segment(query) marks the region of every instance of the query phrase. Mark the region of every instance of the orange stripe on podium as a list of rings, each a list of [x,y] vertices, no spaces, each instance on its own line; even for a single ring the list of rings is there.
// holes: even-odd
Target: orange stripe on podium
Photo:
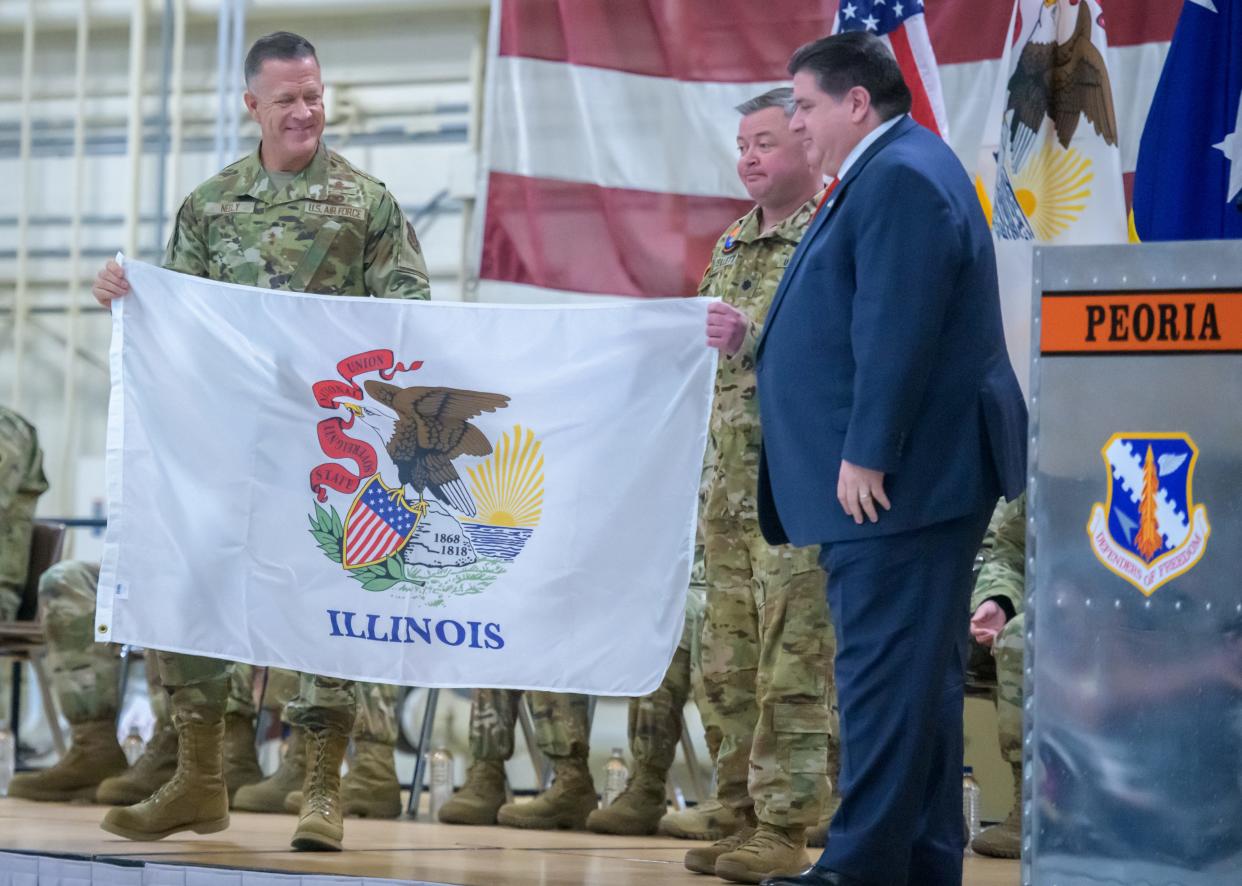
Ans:
[[[1242,352],[1242,291],[1215,291],[1208,292],[1046,293],[1042,296],[1040,353],[1047,355],[1068,354]]]

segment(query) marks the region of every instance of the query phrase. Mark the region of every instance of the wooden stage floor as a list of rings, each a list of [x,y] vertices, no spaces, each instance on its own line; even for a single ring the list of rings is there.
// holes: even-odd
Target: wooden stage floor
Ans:
[[[447,826],[428,822],[347,820],[344,853],[295,853],[287,849],[294,825],[293,816],[233,813],[230,829],[216,835],[176,837],[153,843],[136,843],[112,836],[97,827],[106,807],[0,799],[0,850],[89,859],[96,862],[188,866],[352,878],[378,878],[418,883],[488,886],[495,884],[526,884],[546,886],[612,886],[681,884],[703,886],[722,881],[685,871],[681,858],[692,843],[660,837],[611,837],[582,832],[543,832],[494,827]],[[969,886],[1015,886],[1020,882],[1019,863],[968,857],[965,882]]]

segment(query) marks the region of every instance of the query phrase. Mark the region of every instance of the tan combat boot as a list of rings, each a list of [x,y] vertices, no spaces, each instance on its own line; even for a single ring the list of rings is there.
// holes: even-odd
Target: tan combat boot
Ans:
[[[704,874],[714,874],[716,869],[716,863],[719,857],[740,847],[755,833],[755,826],[748,824],[743,824],[737,831],[706,846],[696,847],[687,852],[684,859],[684,866],[691,871]]]
[[[101,780],[124,771],[126,764],[125,757],[117,741],[116,724],[112,718],[76,723],[72,725],[70,748],[56,764],[45,770],[19,773],[13,776],[8,789],[8,796],[39,801],[52,801],[93,800]]]
[[[654,834],[658,825],[666,810],[664,774],[650,766],[640,764],[630,777],[622,793],[608,807],[592,811],[587,820],[587,829],[596,833],[634,836]]]
[[[342,799],[345,816],[364,818],[397,818],[402,814],[401,787],[395,771],[394,746],[381,742],[354,740],[354,753],[342,782]]]
[[[980,855],[998,858],[1013,859],[1021,858],[1022,797],[1021,782],[1022,771],[1021,764],[1013,764],[1015,788],[1015,797],[1013,806],[1007,818],[999,824],[984,829],[971,843],[973,850]]]
[[[554,758],[555,780],[551,787],[529,802],[504,804],[497,812],[497,823],[511,827],[549,830],[558,829],[583,830],[590,812],[597,808],[598,800],[586,760],[574,757]]]
[[[342,850],[343,826],[340,771],[348,744],[348,736],[324,729],[306,730],[306,769],[298,824],[291,842],[293,849],[304,851],[338,851]]]
[[[232,797],[231,807],[238,810],[268,813],[299,812],[301,802],[289,809],[288,798],[293,794],[299,792],[305,779],[306,744],[304,729],[292,726],[287,747],[278,769],[270,776],[256,783],[241,786]]]
[[[172,834],[187,830],[202,834],[214,833],[229,827],[228,796],[223,776],[223,720],[204,721],[174,716],[178,734],[177,766],[172,778],[147,799],[133,806],[113,808],[104,816],[101,826],[104,830],[132,840],[159,840]]]
[[[224,775],[230,798],[232,798],[240,787],[260,782],[264,778],[257,759],[254,724],[249,718],[238,714],[227,714],[225,718],[224,749]]]
[[[124,773],[106,779],[100,783],[95,800],[99,804],[126,806],[140,802],[150,796],[172,777],[176,769],[178,745],[177,731],[170,721],[158,726],[142,755]]]
[[[805,851],[806,844],[805,827],[784,828],[761,822],[755,833],[738,848],[722,854],[717,858],[714,872],[718,877],[731,882],[757,884],[769,877],[783,877],[797,875],[812,865]]]
[[[505,772],[503,762],[476,759],[469,768],[465,783],[439,811],[438,820],[444,823],[470,825],[496,825],[498,809],[506,802]]]
[[[657,829],[659,834],[682,839],[718,841],[735,833],[747,823],[745,816],[735,810],[725,807],[713,797],[691,808],[667,813],[661,818]]]

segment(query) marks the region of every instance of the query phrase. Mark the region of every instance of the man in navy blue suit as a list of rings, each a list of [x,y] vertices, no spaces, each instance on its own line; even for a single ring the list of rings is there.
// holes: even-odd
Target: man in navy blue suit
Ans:
[[[998,496],[1014,497],[1024,486],[1026,407],[1005,348],[992,239],[968,175],[944,141],[908,118],[912,97],[886,44],[867,32],[848,32],[807,44],[790,61],[797,110],[790,125],[823,153],[823,171],[836,185],[791,260],[755,350],[763,445],[758,489],[761,526],[769,543],[819,544],[837,636],[836,674],[840,706],[843,796],[822,858],[802,875],[764,880],[771,884],[844,884],[848,886],[960,886],[965,839],[961,801],[962,715],[972,564]],[[741,346],[738,319],[726,305],[710,306],[708,341],[728,352]]]

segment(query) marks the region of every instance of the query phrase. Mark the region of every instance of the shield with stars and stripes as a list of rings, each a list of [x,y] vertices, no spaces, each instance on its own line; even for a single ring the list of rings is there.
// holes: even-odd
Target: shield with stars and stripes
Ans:
[[[356,496],[346,516],[342,552],[342,565],[349,570],[384,561],[402,548],[418,524],[420,517],[419,512],[406,501],[403,490],[388,488],[377,475],[370,478]]]

